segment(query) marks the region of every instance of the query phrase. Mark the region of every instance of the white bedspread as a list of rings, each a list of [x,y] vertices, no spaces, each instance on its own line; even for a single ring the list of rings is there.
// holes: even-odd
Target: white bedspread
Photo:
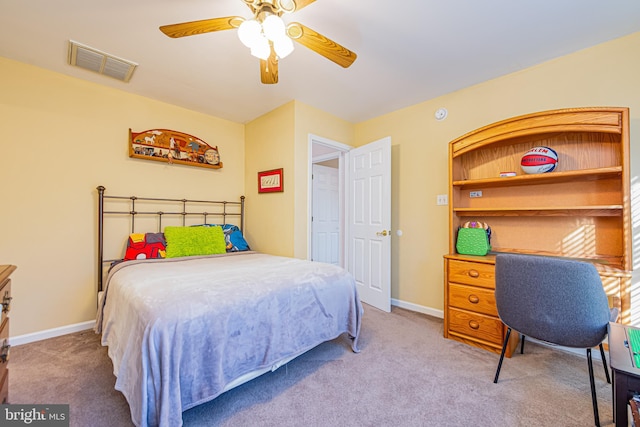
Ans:
[[[353,277],[342,268],[322,263],[249,252],[216,256],[122,262],[113,268],[106,281],[105,294],[98,310],[95,332],[102,333],[102,344],[107,345],[117,379],[115,388],[123,393],[129,403],[133,422],[138,426],[182,426],[182,411],[217,397],[233,380],[258,369],[276,367],[283,361],[346,333],[353,338],[352,347],[356,353],[362,310]]]

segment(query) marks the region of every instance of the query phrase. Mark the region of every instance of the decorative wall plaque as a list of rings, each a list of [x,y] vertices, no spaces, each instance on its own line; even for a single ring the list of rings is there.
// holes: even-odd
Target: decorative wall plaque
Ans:
[[[181,132],[165,129],[153,129],[140,132],[133,132],[129,128],[129,156],[133,158],[145,159],[170,163],[218,169],[223,167],[217,146],[212,146],[194,136]]]

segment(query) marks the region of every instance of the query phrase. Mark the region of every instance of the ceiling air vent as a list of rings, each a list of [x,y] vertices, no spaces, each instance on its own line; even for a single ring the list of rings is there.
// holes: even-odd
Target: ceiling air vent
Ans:
[[[114,56],[71,40],[69,42],[69,51],[68,56],[69,64],[105,75],[128,83],[138,64]]]

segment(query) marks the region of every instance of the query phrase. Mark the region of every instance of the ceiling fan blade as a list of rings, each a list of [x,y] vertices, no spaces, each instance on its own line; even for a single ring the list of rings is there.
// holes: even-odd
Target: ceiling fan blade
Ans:
[[[158,28],[166,35],[173,38],[177,38],[201,34],[205,33],[233,29],[239,27],[244,20],[244,18],[236,16],[225,17],[201,20],[167,25]]]
[[[277,57],[272,45],[271,46],[271,54],[267,60],[260,60],[260,66],[261,82],[264,84],[274,84],[278,83],[278,64]]]
[[[293,0],[293,2],[295,5],[295,11],[297,11],[305,7],[314,2],[316,1],[314,0]]]
[[[287,34],[295,41],[305,46],[341,66],[345,68],[349,67],[356,59],[357,55],[353,52],[340,45],[311,29],[299,23],[295,22],[287,25]]]

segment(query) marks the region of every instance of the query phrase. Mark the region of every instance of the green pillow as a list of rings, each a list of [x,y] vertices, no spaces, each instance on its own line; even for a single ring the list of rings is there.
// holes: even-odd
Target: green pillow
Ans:
[[[221,254],[226,253],[226,244],[224,234],[222,228],[218,226],[214,227],[188,227],[166,226],[164,232],[166,243],[166,258],[182,257],[198,255]]]

